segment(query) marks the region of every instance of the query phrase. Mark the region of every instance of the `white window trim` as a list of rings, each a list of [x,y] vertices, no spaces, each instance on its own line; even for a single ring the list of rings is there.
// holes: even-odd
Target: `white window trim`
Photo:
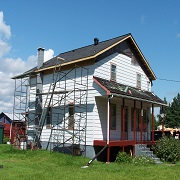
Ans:
[[[114,63],[110,63],[110,80],[112,81],[116,81],[117,77],[116,78],[117,74],[117,65]],[[112,66],[115,66],[115,72],[112,71]],[[114,77],[113,78],[113,76],[114,76]]]

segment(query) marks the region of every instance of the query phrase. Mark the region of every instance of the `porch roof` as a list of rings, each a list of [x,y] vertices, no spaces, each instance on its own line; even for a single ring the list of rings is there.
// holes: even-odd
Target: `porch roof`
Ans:
[[[137,100],[144,101],[159,105],[167,106],[164,101],[161,100],[158,96],[151,92],[142,90],[137,88],[122,84],[118,83],[117,82],[104,79],[97,77],[94,76],[94,81],[100,86],[107,92],[107,95],[111,95],[119,96],[131,99]]]

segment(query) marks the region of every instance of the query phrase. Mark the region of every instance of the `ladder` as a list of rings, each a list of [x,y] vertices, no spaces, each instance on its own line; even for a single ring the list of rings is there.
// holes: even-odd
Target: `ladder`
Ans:
[[[58,60],[65,60],[59,57],[57,57],[56,62],[56,64],[53,71],[53,80],[49,87],[46,98],[44,104],[41,115],[41,117],[40,117],[38,126],[36,127],[35,134],[35,141],[37,144],[38,148],[39,148],[43,147],[41,146],[41,142],[40,140],[43,128],[47,117],[49,108],[51,105],[51,104],[53,97],[54,92],[56,87],[56,83],[59,81],[58,76],[58,71],[59,73],[61,69],[61,65],[60,65]]]

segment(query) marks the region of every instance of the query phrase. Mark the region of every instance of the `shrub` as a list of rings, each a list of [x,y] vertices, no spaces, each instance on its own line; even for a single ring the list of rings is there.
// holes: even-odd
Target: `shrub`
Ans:
[[[116,157],[116,158],[115,162],[120,163],[131,163],[132,161],[132,157],[125,152],[119,152]]]
[[[141,155],[143,156],[137,156],[133,159],[133,163],[136,165],[144,165],[155,164],[155,162],[151,157],[145,156]]]
[[[163,136],[162,138],[157,141],[156,145],[152,148],[157,156],[163,161],[168,162],[175,163],[180,160],[180,141],[173,138],[174,137],[169,137]]]

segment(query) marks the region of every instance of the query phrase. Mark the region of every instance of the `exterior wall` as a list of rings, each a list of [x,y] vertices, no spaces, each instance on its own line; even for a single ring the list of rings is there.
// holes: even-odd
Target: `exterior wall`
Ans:
[[[53,117],[57,112],[63,121],[58,125],[60,129],[65,127],[67,130],[65,131],[65,135],[67,139],[71,137],[72,130],[67,129],[68,119],[68,107],[67,105],[73,103],[78,104],[80,96],[80,91],[79,93],[78,89],[82,89],[87,88],[87,87],[84,87],[80,84],[86,84],[86,72],[83,72],[83,79],[81,79],[81,77],[80,68],[79,71],[77,69],[76,73],[73,71],[67,71],[63,73],[67,74],[64,78],[60,79],[62,80],[56,84],[56,87],[55,91],[57,91],[61,90],[61,91],[65,90],[69,92],[65,99],[61,102],[62,106],[61,104],[57,110],[55,106],[54,105],[52,112],[52,124],[57,124],[56,119],[57,118]],[[92,76],[93,69],[91,65],[90,69],[88,66],[89,73],[88,82],[88,89],[89,89],[87,103],[88,101],[87,108],[87,122],[88,120],[86,135],[86,144],[89,145],[93,145],[93,141],[94,125],[93,123],[94,119],[94,112],[95,100],[94,96],[97,95],[102,95],[94,89],[98,86],[93,82],[93,74]],[[52,74],[44,76],[43,83],[43,93],[48,92],[50,84],[51,83],[53,78]],[[44,126],[41,138],[42,141],[49,141],[49,137],[51,132],[51,130],[45,126]],[[78,118],[78,112],[81,112],[85,110],[75,107],[76,109],[75,119]],[[43,95],[43,107],[46,100],[47,95]],[[82,97],[81,102],[82,103],[86,103],[85,99]],[[58,99],[58,96],[54,95],[53,100]],[[84,124],[84,120],[82,120],[80,124]],[[74,87],[77,91],[75,93],[74,89]],[[76,79],[76,82],[74,82],[74,79]],[[66,105],[66,109],[65,107],[64,109],[64,105]],[[66,125],[63,125],[65,121]],[[100,88],[100,92],[102,91]]]
[[[96,100],[96,108],[94,109],[94,113],[97,113],[97,118],[94,122],[95,129],[94,132],[94,140],[107,140],[107,98],[105,99],[106,98],[97,97]],[[121,108],[122,108],[123,102],[121,98],[115,98],[111,99],[111,101],[112,104],[116,104],[116,130],[110,130],[110,140],[120,140],[122,139],[121,134],[122,122],[121,124],[122,117],[121,119],[122,115]],[[132,117],[131,116],[131,108],[134,108],[134,102],[130,100],[125,100],[125,107],[129,108],[128,109],[128,123],[127,140],[134,140],[134,132],[131,128]],[[150,140],[151,135],[150,134],[150,121],[147,126],[147,131],[143,131],[143,140]],[[150,104],[143,104],[143,109],[147,111],[147,118],[149,119],[148,115],[150,111]],[[137,136],[136,139],[139,140],[140,140],[140,131],[137,131],[136,136]],[[136,102],[136,108],[140,109],[140,102]]]
[[[132,63],[132,59],[129,57],[125,55],[117,53],[115,53],[111,55],[96,63],[96,68],[94,73],[94,77],[95,76],[105,79],[110,80],[110,64],[112,63],[116,65],[116,80],[119,84],[120,83],[134,87],[136,87],[136,83],[137,81],[136,76],[137,78],[137,73],[141,74],[141,89],[144,90],[149,91],[151,88],[151,84],[148,84],[149,80],[148,78],[140,66],[139,66],[137,62],[136,64]]]

